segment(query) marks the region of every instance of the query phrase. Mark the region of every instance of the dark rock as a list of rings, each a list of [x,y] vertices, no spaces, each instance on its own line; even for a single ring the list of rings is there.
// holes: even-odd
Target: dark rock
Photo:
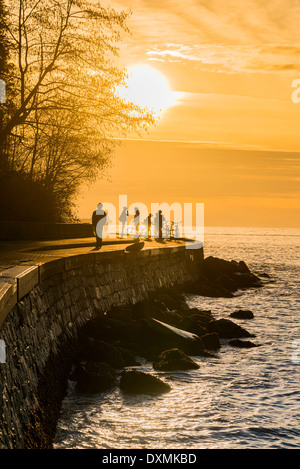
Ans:
[[[206,335],[207,331],[206,327],[209,322],[214,319],[210,311],[203,311],[196,309],[198,308],[194,308],[178,323],[178,327],[182,329],[193,333],[199,336]]]
[[[139,302],[133,306],[133,315],[134,319],[139,320],[143,318],[149,318],[154,317],[162,321],[165,317],[165,314],[168,310],[167,306],[163,303],[157,300],[150,300],[148,299],[141,302]]]
[[[238,261],[240,262],[235,261],[231,261],[232,263],[237,265],[240,270],[240,271],[248,273],[250,273],[250,270],[244,261]]]
[[[190,308],[186,315],[186,316],[197,315],[199,319],[200,319],[205,322],[209,322],[210,320],[214,319],[213,315],[211,311],[212,310],[202,310],[198,308],[194,307],[195,308]]]
[[[170,311],[179,310],[184,311],[189,309],[189,308],[185,300],[184,296],[181,292],[177,292],[173,290],[172,292],[166,289],[161,289],[161,290],[157,292],[150,297],[150,300],[154,300],[159,302],[165,305],[166,308]]]
[[[140,364],[136,359],[134,354],[130,351],[129,350],[122,347],[117,347],[121,354],[125,364],[125,366],[140,366]]]
[[[163,321],[175,326],[178,326],[180,322],[182,319],[182,317],[178,311],[166,311],[163,316],[164,317],[164,321]]]
[[[255,275],[251,273],[236,272],[232,274],[233,281],[234,280],[235,281],[239,288],[256,287],[261,286],[261,280]]]
[[[135,344],[135,353],[139,356],[145,358],[147,361],[152,362],[156,359],[158,355],[166,346],[160,345],[161,346],[153,345],[149,344],[151,343],[145,343]]]
[[[125,365],[125,361],[120,350],[116,347],[106,342],[89,337],[86,336],[81,339],[80,348],[80,354],[81,360],[90,361],[99,361],[104,362],[117,369],[122,369]]]
[[[251,348],[259,346],[250,341],[244,341],[239,339],[235,339],[230,341],[229,340],[229,345],[240,348]]]
[[[131,306],[126,306],[128,305],[125,306],[120,306],[114,307],[110,310],[107,313],[108,318],[123,320],[133,319],[133,310]]]
[[[201,274],[197,284],[194,283],[190,288],[190,292],[203,296],[214,297],[223,297],[230,298],[234,296],[233,293],[240,288],[258,287],[262,285],[261,280],[251,272],[247,266],[243,261],[229,261],[211,256],[204,259],[201,269]]]
[[[210,321],[214,319],[214,318],[210,310],[201,310],[197,308],[192,308],[188,313],[186,317],[190,317],[194,318],[199,322],[201,322],[203,326],[210,322]]]
[[[238,310],[230,314],[230,318],[231,317],[239,319],[252,319],[254,318],[254,314],[249,310]]]
[[[260,277],[265,278],[271,278],[271,276],[269,274],[265,273],[256,274]]]
[[[109,341],[134,342],[141,332],[141,325],[139,322],[132,319],[123,320],[112,318],[107,315],[102,315],[92,320],[88,321],[85,325],[82,330],[81,335],[86,335],[99,340]]]
[[[202,321],[198,321],[196,317],[191,316],[183,319],[179,322],[178,326],[179,328],[193,333],[201,337],[207,333],[207,330],[204,323]]]
[[[215,284],[219,287],[221,287],[232,293],[233,292],[235,292],[238,288],[238,284],[228,275],[222,275],[224,276],[217,277],[215,281]]]
[[[153,368],[157,370],[164,371],[186,370],[193,369],[198,369],[199,365],[195,362],[187,355],[182,351],[176,348],[168,350],[161,353],[157,359],[153,364]]]
[[[146,312],[147,316],[147,318],[154,318],[163,322],[165,322],[175,326],[181,321],[182,317],[177,311],[168,311],[170,310],[163,311],[158,309],[158,308],[154,306]]]
[[[76,390],[81,393],[94,393],[103,392],[111,388],[115,385],[116,379],[116,373],[114,369],[106,363],[100,362],[85,362],[78,365],[74,375],[72,376],[76,378]]]
[[[150,324],[155,334],[157,339],[160,340],[162,345],[164,345],[164,349],[167,344],[171,345],[171,348],[175,348],[178,347],[183,349],[187,353],[191,353],[191,351],[199,353],[203,350],[203,345],[200,339],[197,335],[181,329],[176,328],[166,323],[164,323],[155,319],[152,319]]]
[[[214,355],[205,350],[200,338],[195,334],[179,329],[175,327],[152,318],[151,320],[144,320],[143,324],[144,328],[143,332],[140,338],[140,346],[139,353],[146,358],[155,357],[164,350],[174,348],[182,349],[186,353],[190,355],[194,355],[210,357]]]
[[[168,392],[172,389],[169,385],[158,378],[152,375],[136,370],[124,370],[121,376],[120,383],[120,388],[125,392],[131,394],[143,394],[164,393]]]
[[[221,345],[220,343],[219,336],[217,333],[209,333],[211,334],[207,334],[201,337],[201,340],[205,349],[212,350],[216,350],[220,349]]]
[[[218,356],[207,350],[203,347],[203,344],[201,339],[198,340],[201,342],[202,349],[199,345],[195,346],[191,345],[190,347],[186,349],[186,353],[188,353],[191,355],[195,356],[199,356],[209,358],[218,358]]]
[[[234,338],[251,337],[255,337],[246,330],[240,326],[231,321],[232,320],[222,318],[222,319],[215,320],[211,321],[208,325],[208,330],[211,332],[216,332],[220,338]]]
[[[229,261],[215,257],[211,256],[204,259],[202,269],[205,276],[215,279],[223,275],[231,275],[236,272],[243,273],[250,273],[250,272],[246,264],[242,261],[238,262],[234,261]]]
[[[199,294],[197,295],[215,298],[223,297],[228,298],[232,298],[234,295],[228,290],[227,290],[223,287],[212,284],[208,284],[207,282],[201,281],[200,282],[194,290],[194,293]]]

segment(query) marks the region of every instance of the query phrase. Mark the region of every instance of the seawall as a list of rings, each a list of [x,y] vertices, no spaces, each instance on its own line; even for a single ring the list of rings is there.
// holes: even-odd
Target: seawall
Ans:
[[[0,448],[49,448],[53,437],[62,399],[66,390],[67,378],[78,332],[86,321],[118,305],[134,304],[147,298],[148,294],[161,288],[170,288],[183,289],[188,284],[197,280],[203,259],[203,249],[189,250],[183,246],[177,247],[166,247],[148,249],[138,252],[126,253],[122,250],[106,252],[96,252],[66,257],[34,265],[23,264],[3,271],[0,275],[0,339],[4,340],[6,345],[6,363],[0,363]]]

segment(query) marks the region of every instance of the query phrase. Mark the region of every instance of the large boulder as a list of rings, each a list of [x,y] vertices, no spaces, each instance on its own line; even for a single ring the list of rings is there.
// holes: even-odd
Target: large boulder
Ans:
[[[81,360],[86,361],[93,361],[91,362],[99,361],[104,362],[116,369],[120,369],[125,367],[126,363],[122,355],[121,350],[117,347],[104,341],[85,336],[81,341],[80,346],[80,350],[79,355]]]
[[[76,391],[80,393],[88,393],[88,394],[104,392],[110,389],[115,385],[116,381],[116,373],[114,369],[106,363],[100,362],[81,362],[77,367],[72,377],[76,380]]]
[[[211,310],[201,310],[197,308],[191,308],[186,315],[188,317],[197,317],[197,320],[201,321],[205,324],[206,324],[215,318],[213,316]]]
[[[107,313],[108,318],[116,319],[118,320],[125,321],[129,319],[133,319],[133,310],[132,306],[127,305],[123,305],[121,306],[116,306],[110,309]]]
[[[207,333],[206,325],[201,321],[199,321],[197,317],[193,316],[188,316],[190,317],[183,318],[178,324],[179,328],[193,333],[200,337],[201,337]]]
[[[200,277],[198,284],[194,286],[193,291],[195,294],[206,297],[219,298],[221,297],[226,298],[231,298],[234,296],[233,293],[222,286],[217,284],[216,282],[210,280],[210,279],[204,277]]]
[[[210,256],[205,258],[201,266],[201,274],[198,281],[191,286],[191,291],[202,296],[215,297],[226,297],[230,298],[234,296],[234,292],[241,288],[257,287],[263,285],[260,279],[250,271],[246,264],[242,261],[237,262],[233,260],[229,261],[215,257]]]
[[[181,322],[182,318],[181,312],[177,310],[173,310],[171,311],[166,311],[162,317],[162,321],[172,325],[178,327],[179,323]]]
[[[201,340],[205,349],[210,350],[217,350],[221,348],[221,346],[219,336],[217,333],[207,333],[201,337]]]
[[[256,337],[250,333],[246,330],[232,321],[228,319],[222,318],[223,319],[214,320],[209,323],[207,327],[210,332],[214,332],[218,334],[220,338],[235,338],[252,337]]]
[[[131,351],[125,348],[118,346],[119,347],[115,347],[120,353],[124,362],[126,367],[129,366],[140,366],[140,362],[137,361],[134,353]]]
[[[258,347],[258,345],[250,341],[246,341],[238,339],[233,339],[235,340],[231,340],[228,342],[230,346],[241,348],[251,348]]]
[[[155,318],[162,320],[164,317],[164,313],[169,310],[168,309],[165,304],[157,300],[151,299],[153,300],[147,299],[146,300],[136,303],[133,307],[133,315],[134,319],[139,320],[144,319],[142,318],[157,317]]]
[[[230,314],[230,318],[231,317],[238,319],[253,319],[254,317],[254,315],[252,311],[248,310],[237,310]]]
[[[223,275],[231,275],[236,272],[245,273],[250,273],[250,271],[246,264],[242,261],[238,262],[233,260],[229,261],[215,257],[211,256],[205,258],[202,265],[202,270],[205,276],[212,278],[217,278]]]
[[[153,368],[160,371],[168,371],[183,370],[198,369],[199,365],[194,361],[186,354],[181,350],[177,348],[172,348],[174,349],[167,350],[161,353],[153,364]]]
[[[263,273],[256,274],[260,277],[263,278],[267,278],[268,279],[272,277],[267,273],[263,272]]]
[[[195,334],[175,327],[157,320],[158,319],[151,318],[145,325],[145,329],[143,339],[142,338],[144,344],[150,344],[156,348],[158,352],[161,352],[167,348],[179,348],[188,354],[202,356],[213,356],[210,352],[205,351],[201,339]]]
[[[227,275],[223,275],[221,276],[220,276],[215,279],[215,283],[218,288],[222,287],[221,288],[226,290],[231,293],[235,292],[238,288],[238,284],[232,277],[232,276]]]
[[[123,320],[112,317],[108,315],[103,315],[89,321],[84,325],[80,334],[82,337],[87,336],[91,337],[98,340],[110,341],[119,341],[124,344],[136,341],[139,336],[141,332],[141,324],[137,321],[133,319],[129,319]]]
[[[157,394],[169,392],[171,388],[168,384],[156,377],[150,374],[145,373],[141,371],[135,370],[124,370],[121,376],[120,383],[120,389],[125,392],[129,394]]]
[[[181,312],[177,310],[170,310],[165,304],[160,301],[156,300],[157,299],[151,300],[147,299],[134,305],[133,310],[134,317],[137,321],[143,319],[155,318],[161,321],[169,323],[173,325],[177,325],[182,318]]]
[[[261,279],[260,281],[259,277],[250,272],[250,273],[239,272],[235,272],[232,274],[232,278],[239,288],[243,288],[258,287],[262,286]]]
[[[207,325],[210,321],[214,319],[214,318],[210,310],[200,310],[196,308],[192,308],[181,320],[178,324],[179,328],[193,333],[201,337],[207,333]]]
[[[183,312],[189,309],[189,308],[185,300],[184,294],[179,291],[166,289],[163,288],[150,295],[150,300],[157,302],[164,305],[169,311],[176,310],[185,313]]]

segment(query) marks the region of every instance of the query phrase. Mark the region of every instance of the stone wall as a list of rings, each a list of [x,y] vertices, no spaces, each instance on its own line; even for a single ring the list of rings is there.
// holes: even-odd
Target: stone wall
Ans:
[[[146,298],[148,293],[163,287],[183,287],[197,278],[203,257],[203,250],[188,250],[183,247],[165,247],[133,253],[126,253],[122,251],[96,253],[69,257],[37,266],[39,277],[33,277],[33,268],[28,269],[31,281],[11,279],[4,279],[8,286],[3,297],[5,302],[2,311],[2,326],[0,325],[0,338],[6,342],[6,363],[0,364],[0,448],[30,448],[51,447],[61,402],[65,392],[71,357],[78,332],[87,320],[118,305],[135,303]],[[8,310],[14,304],[13,308],[5,312],[5,306]],[[12,296],[7,295],[9,290]]]

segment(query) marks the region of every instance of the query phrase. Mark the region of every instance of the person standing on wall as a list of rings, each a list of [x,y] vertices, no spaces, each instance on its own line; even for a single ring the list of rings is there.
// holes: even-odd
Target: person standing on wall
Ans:
[[[140,212],[138,208],[139,207],[135,207],[135,214],[133,220],[133,224],[135,228],[135,233],[134,238],[137,239],[138,239],[140,235],[139,231],[140,223]]]
[[[92,219],[93,231],[96,238],[96,246],[99,250],[101,248],[103,240],[103,230],[105,225],[107,221],[107,212],[103,210],[103,204],[99,203],[97,208],[98,209],[94,211],[92,215]]]
[[[123,237],[127,236],[127,231],[125,236],[125,229],[127,222],[127,218],[129,214],[127,208],[128,207],[123,207],[123,209],[120,215],[119,220],[121,222],[122,226],[122,230],[120,235],[118,236],[121,238],[125,238]]]
[[[146,237],[147,239],[151,239],[151,223],[152,213],[150,213],[146,219],[145,218],[144,223],[146,227]]]

